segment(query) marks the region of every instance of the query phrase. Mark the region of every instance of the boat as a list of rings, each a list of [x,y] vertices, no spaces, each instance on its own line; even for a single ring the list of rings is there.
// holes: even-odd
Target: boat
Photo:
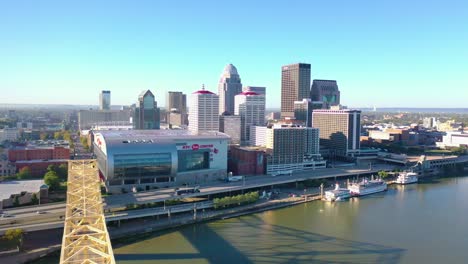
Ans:
[[[371,180],[370,180],[365,179],[360,182],[355,183],[351,183],[348,187],[349,190],[352,196],[361,196],[380,192],[385,191],[387,190],[387,186],[386,182],[381,179]]]
[[[330,190],[325,192],[325,198],[323,198],[327,201],[342,201],[346,199],[351,197],[350,190],[349,190],[346,188],[340,188],[339,184],[337,183],[335,184],[335,188],[334,190]]]
[[[418,174],[413,172],[401,172],[398,176],[397,180],[396,181],[397,184],[409,184],[418,182]]]

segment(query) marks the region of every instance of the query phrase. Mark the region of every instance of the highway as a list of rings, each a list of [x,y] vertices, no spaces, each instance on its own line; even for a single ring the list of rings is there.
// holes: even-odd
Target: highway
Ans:
[[[274,177],[266,175],[245,177],[245,181],[231,182],[214,182],[198,185],[200,193],[187,194],[181,195],[174,195],[174,188],[169,188],[143,192],[111,195],[103,198],[106,210],[121,208],[129,204],[143,204],[183,198],[202,196],[226,192],[235,191],[252,188],[262,188],[287,183],[299,182],[308,179],[315,179],[339,177],[360,174],[376,173],[381,170],[385,169],[389,170],[394,168],[394,166],[388,165],[374,165],[370,171],[369,168],[332,168],[310,171],[294,173],[291,175],[282,175]],[[7,218],[0,218],[0,235],[5,230],[9,228],[23,228],[31,231],[41,229],[55,228],[58,224],[63,223],[62,217],[65,215],[65,203],[56,203],[37,206],[32,206],[14,209],[4,210],[4,212],[12,216]],[[162,207],[143,209],[148,211],[133,210],[111,214],[107,214],[108,220],[115,220],[142,217],[150,215],[167,214]],[[178,212],[177,210],[192,210],[193,204],[188,205],[180,205],[171,212]],[[203,207],[208,208],[209,205],[205,203]],[[37,211],[44,212],[38,215]]]

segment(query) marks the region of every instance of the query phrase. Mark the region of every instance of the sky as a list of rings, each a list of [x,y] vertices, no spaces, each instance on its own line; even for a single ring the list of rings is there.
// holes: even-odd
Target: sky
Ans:
[[[468,2],[462,0],[424,1],[327,0],[249,1],[143,1],[34,1],[10,1],[0,1],[0,103],[69,104],[84,104],[97,105],[100,91],[111,90],[112,104],[126,105],[135,103],[140,92],[149,88],[155,95],[159,105],[165,106],[166,91],[182,91],[190,94],[205,84],[206,89],[217,92],[217,83],[225,65],[231,63],[236,65],[244,86],[267,86],[267,107],[280,107],[281,66],[299,62],[310,63],[312,79],[336,79],[341,92],[341,103],[353,107],[468,107]]]

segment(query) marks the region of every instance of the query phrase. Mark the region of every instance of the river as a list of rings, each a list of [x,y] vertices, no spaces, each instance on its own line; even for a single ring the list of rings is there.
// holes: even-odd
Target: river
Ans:
[[[387,192],[337,203],[319,202],[312,202],[287,208],[240,217],[189,226],[158,233],[151,237],[126,245],[116,245],[114,251],[117,263],[180,263],[184,264],[209,263],[468,263],[468,177],[436,179],[428,182],[405,186],[391,186]]]
[[[193,225],[161,232],[124,244],[114,243],[114,253],[118,264],[152,264],[245,263],[436,263],[468,263],[468,176],[464,177],[435,179],[427,182],[405,186],[391,186],[387,192],[335,203],[317,201],[286,208],[229,219]],[[57,263],[57,257],[51,257],[35,263]]]

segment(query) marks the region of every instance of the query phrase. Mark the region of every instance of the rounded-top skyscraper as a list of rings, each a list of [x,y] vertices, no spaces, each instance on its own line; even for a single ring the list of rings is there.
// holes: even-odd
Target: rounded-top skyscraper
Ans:
[[[225,67],[221,76],[218,84],[219,104],[219,115],[225,112],[229,112],[230,114],[234,114],[234,99],[236,95],[242,92],[242,85],[241,80],[236,67],[232,64],[225,65]]]

